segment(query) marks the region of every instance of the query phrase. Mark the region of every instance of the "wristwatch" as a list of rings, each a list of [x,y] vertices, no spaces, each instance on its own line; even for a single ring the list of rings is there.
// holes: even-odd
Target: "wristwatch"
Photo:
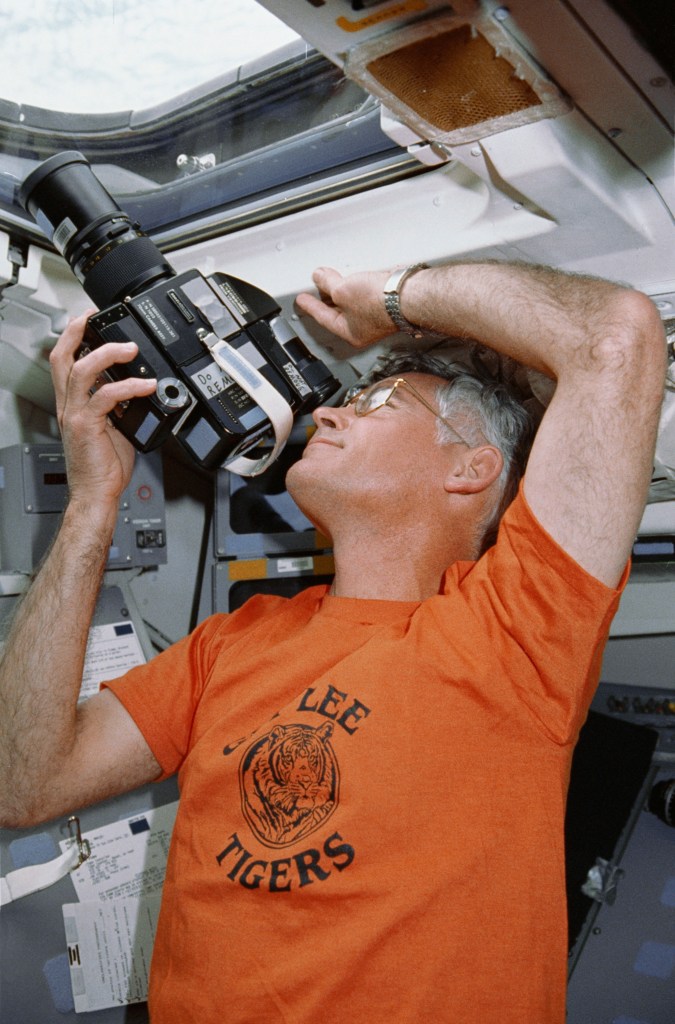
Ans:
[[[429,268],[427,263],[418,263],[393,272],[387,281],[384,288],[384,303],[386,311],[398,330],[406,333],[417,339],[421,339],[426,334],[431,333],[407,320],[402,314],[400,306],[400,289],[406,278],[419,270]]]

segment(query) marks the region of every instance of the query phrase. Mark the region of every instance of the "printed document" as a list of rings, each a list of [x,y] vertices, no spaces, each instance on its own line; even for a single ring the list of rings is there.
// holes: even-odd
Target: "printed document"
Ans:
[[[63,912],[75,1012],[89,1011],[147,999],[148,975],[171,834],[178,805],[177,801],[84,833],[82,837],[90,842],[91,856],[70,876],[80,902],[64,905]]]

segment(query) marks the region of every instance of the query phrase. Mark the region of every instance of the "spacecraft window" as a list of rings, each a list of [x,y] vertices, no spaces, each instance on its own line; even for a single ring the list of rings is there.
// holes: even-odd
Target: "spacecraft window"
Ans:
[[[45,158],[70,149],[83,153],[117,203],[167,250],[331,198],[338,191],[371,187],[380,170],[388,177],[420,172],[420,166],[381,132],[377,102],[253,0],[195,0],[194,4],[149,0],[141,6],[131,0],[80,0],[66,9],[50,0],[38,0],[32,5],[10,4],[0,15],[4,48],[19,47],[12,60],[0,63],[12,73],[0,74],[0,228],[39,245],[48,242],[17,201],[21,182]],[[95,23],[108,29],[105,53],[88,46],[84,28]],[[22,60],[19,42],[36,52]],[[88,57],[85,69],[77,66],[76,57]],[[43,13],[44,24],[35,21],[36,11]],[[146,52],[133,49],[145,39]],[[22,81],[19,71],[24,66],[29,77]],[[128,83],[138,78],[133,93]]]
[[[63,4],[48,0],[32,0],[31,4],[10,0],[2,5],[1,16],[3,59],[0,63],[0,97],[14,102],[52,110],[98,114],[125,109],[142,109],[165,101],[298,38],[295,32],[254,0],[192,0],[189,4],[176,0],[76,0]]]

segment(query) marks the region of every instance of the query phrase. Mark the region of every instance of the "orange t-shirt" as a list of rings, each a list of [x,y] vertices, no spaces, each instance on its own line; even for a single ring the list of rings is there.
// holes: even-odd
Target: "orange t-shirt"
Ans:
[[[446,572],[440,594],[420,603],[331,598],[324,587],[312,587],[291,600],[259,595],[233,614],[206,619],[191,636],[110,686],[136,720],[166,775],[179,771],[181,798],[168,865],[151,974],[150,1005],[152,1024],[345,1024],[494,1024],[564,1024],[567,952],[563,820],[572,749],[598,679],[601,653],[619,597],[576,565],[538,525],[521,493],[507,512],[496,545],[478,562],[457,563]]]

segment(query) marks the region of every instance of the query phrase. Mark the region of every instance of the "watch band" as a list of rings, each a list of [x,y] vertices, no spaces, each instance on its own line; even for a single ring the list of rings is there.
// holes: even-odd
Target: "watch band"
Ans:
[[[434,333],[413,324],[403,316],[400,306],[400,289],[406,278],[419,270],[429,268],[427,263],[417,263],[393,272],[387,281],[384,288],[384,301],[385,309],[395,326],[398,330],[408,334],[417,339],[421,339],[426,334]]]

